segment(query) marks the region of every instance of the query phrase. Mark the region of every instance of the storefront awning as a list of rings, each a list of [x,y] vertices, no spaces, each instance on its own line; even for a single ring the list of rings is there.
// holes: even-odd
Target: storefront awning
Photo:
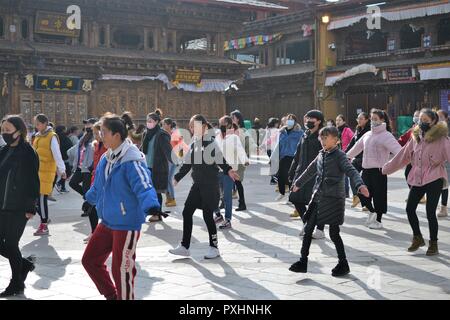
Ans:
[[[389,9],[384,10],[382,9],[380,13],[381,17],[389,21],[397,21],[429,16],[450,13],[450,3],[446,0],[444,1],[440,1],[433,3],[424,3],[415,5],[405,6]],[[327,28],[328,30],[332,30],[337,29],[348,27],[368,17],[368,14],[364,13],[356,16],[340,17],[331,20]]]
[[[374,65],[366,64],[363,64],[356,66],[342,73],[336,75],[336,74],[328,76],[327,77],[325,82],[325,86],[333,86],[338,82],[346,78],[347,78],[358,75],[358,74],[369,73],[373,73],[375,76],[378,72],[378,70]]]
[[[118,80],[131,81],[158,80],[164,83],[169,90],[175,88],[186,91],[193,92],[224,92],[228,90],[232,85],[235,81],[224,79],[202,79],[199,84],[188,83],[184,83],[180,82],[178,83],[170,81],[166,74],[160,74],[157,76],[135,76],[123,75],[103,74],[99,80]]]
[[[420,65],[419,64],[418,68],[420,75],[420,79],[423,80],[429,80],[446,79],[450,79],[450,63],[444,63],[442,64]]]

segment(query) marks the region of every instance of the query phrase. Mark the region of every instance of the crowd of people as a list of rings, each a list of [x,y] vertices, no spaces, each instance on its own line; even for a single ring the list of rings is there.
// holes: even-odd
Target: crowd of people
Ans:
[[[276,185],[277,201],[284,201],[296,208],[289,217],[300,218],[299,235],[303,237],[300,259],[288,269],[294,272],[307,272],[309,250],[312,240],[325,238],[324,228],[328,224],[330,238],[336,247],[339,262],[332,271],[332,276],[342,276],[351,272],[339,228],[344,222],[346,200],[352,191],[351,207],[355,208],[361,203],[362,210],[368,212],[366,227],[376,230],[383,229],[382,218],[388,211],[388,175],[406,167],[405,176],[410,189],[406,205],[407,217],[413,233],[411,246],[407,250],[412,252],[425,245],[416,213],[419,202],[425,202],[430,238],[427,255],[438,255],[438,217],[446,217],[450,176],[450,148],[449,117],[445,111],[419,110],[415,112],[411,129],[397,139],[391,131],[389,116],[382,110],[376,109],[358,114],[356,128],[352,131],[343,115],[327,120],[320,110],[311,110],[304,114],[302,122],[294,113],[281,118],[270,118],[264,130],[259,119],[255,119],[253,127],[246,127],[242,113],[238,109],[222,117],[213,125],[203,115],[197,114],[190,119],[188,131],[179,128],[173,119],[165,117],[159,108],[147,115],[145,125],[136,125],[130,113],[126,112],[120,116],[108,113],[99,118],[86,119],[82,130],[52,124],[45,114],[35,115],[33,132],[28,131],[24,120],[19,115],[8,115],[1,122],[0,158],[0,254],[10,261],[12,275],[10,283],[0,296],[5,297],[24,293],[26,275],[35,268],[35,256],[23,257],[18,246],[27,222],[37,213],[41,221],[33,236],[48,236],[50,219],[48,202],[54,190],[63,194],[69,192],[65,183],[82,198],[81,217],[88,217],[91,231],[87,239],[82,264],[101,294],[110,300],[134,298],[134,289],[136,248],[142,224],[162,221],[170,212],[167,208],[177,206],[176,185],[191,171],[193,183],[182,209],[183,227],[180,245],[168,251],[174,255],[189,257],[194,213],[200,208],[209,234],[209,248],[204,257],[211,260],[220,256],[217,230],[232,229],[233,211],[247,211],[243,177],[253,155],[267,154],[271,168],[269,184]],[[105,264],[112,253],[112,280]],[[238,197],[238,207],[233,209],[233,197]]]

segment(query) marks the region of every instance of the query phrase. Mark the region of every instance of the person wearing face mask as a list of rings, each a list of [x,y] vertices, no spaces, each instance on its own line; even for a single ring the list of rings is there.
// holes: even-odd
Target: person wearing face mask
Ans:
[[[99,120],[92,118],[83,121],[85,128],[85,133],[76,145],[71,148],[72,149],[67,152],[75,154],[72,165],[73,171],[73,175],[69,183],[70,187],[83,197],[89,189],[91,182],[93,159],[94,161],[94,149],[92,145],[94,138],[92,126]],[[82,207],[82,217],[87,217],[89,214],[90,206],[85,202]]]
[[[296,152],[289,171],[289,181],[295,181],[306,170],[309,165],[317,156],[322,148],[322,146],[319,140],[319,130],[324,126],[324,115],[318,110],[310,110],[304,117],[306,130],[303,135],[303,137],[298,144]],[[299,191],[290,193],[289,197],[289,201],[294,204],[296,210],[289,216],[293,218],[299,217],[303,218],[304,213],[306,212],[307,206],[311,199],[314,183],[313,179],[306,184]],[[325,237],[323,230],[323,225],[319,225],[313,235],[313,239],[320,239]],[[303,236],[304,230],[303,220],[300,229],[300,236]]]
[[[11,115],[2,120],[1,133],[6,145],[0,146],[0,255],[8,259],[10,264],[12,277],[8,286],[4,291],[0,293],[0,297],[8,297],[23,293],[25,287],[24,282],[29,272],[34,270],[34,257],[23,258],[19,248],[19,243],[28,220],[34,217],[36,210],[36,204],[40,191],[40,185],[38,172],[39,160],[36,153],[27,141],[27,129],[22,117]]]
[[[362,112],[358,115],[357,120],[358,124],[355,131],[354,135],[351,140],[347,147],[344,151],[349,151],[356,143],[360,139],[368,132],[369,132],[371,128],[370,119],[369,115],[365,112]],[[363,170],[362,166],[363,152],[362,152],[353,159],[352,164],[359,173]],[[354,208],[361,202],[357,194],[357,190],[355,185],[350,182],[350,184],[353,194],[353,198],[351,207]]]
[[[339,114],[336,118],[336,125],[339,132],[340,146],[343,151],[346,151],[349,144],[352,138],[354,133],[353,132],[348,126],[346,123],[345,118],[342,114]],[[345,180],[345,185],[346,197],[349,198],[349,195],[350,185],[348,177],[346,177]]]
[[[168,188],[169,167],[169,163],[173,163],[177,156],[172,156],[171,137],[169,133],[162,129],[160,125],[161,119],[161,113],[158,108],[156,111],[147,115],[147,128],[144,134],[141,149],[146,158],[147,165],[151,172],[152,176],[152,180],[157,193],[158,199],[160,206],[159,210],[155,210],[151,212],[151,216],[148,222],[153,222],[162,221],[162,217],[168,217],[167,213],[163,212],[162,209],[163,200],[162,193],[166,193]]]
[[[447,217],[448,215],[448,206],[447,208],[449,192],[449,187],[447,186],[446,188],[442,190],[441,201],[441,209],[439,213],[438,212],[438,217]],[[449,132],[448,134],[450,138],[450,120],[447,112],[443,110],[439,110],[437,113],[439,116],[439,121],[446,123],[448,128],[449,128]],[[448,181],[450,181],[450,162],[446,162],[446,169],[448,177]]]
[[[362,172],[362,178],[369,189],[370,197],[368,198],[360,195],[361,204],[370,211],[366,224],[370,229],[382,229],[383,227],[381,220],[383,214],[387,214],[387,176],[380,171],[384,165],[388,162],[390,154],[396,155],[402,148],[390,131],[389,118],[387,114],[383,110],[375,109],[371,109],[371,131],[365,134],[347,153],[348,158],[353,159],[363,151]]]
[[[413,117],[413,124],[411,128],[401,136],[398,140],[399,143],[402,147],[406,145],[410,139],[414,130],[417,126],[419,122],[420,110],[416,110]],[[408,164],[405,169],[405,177],[407,181],[408,177],[410,171],[412,167],[411,164]],[[421,199],[420,203],[426,203],[426,199],[425,196]],[[411,187],[408,183],[408,187],[411,188]],[[407,198],[406,201],[407,203]]]
[[[297,147],[303,136],[303,131],[298,123],[295,115],[289,114],[286,121],[286,126],[283,126],[280,130],[279,142],[271,157],[271,161],[278,161],[278,190],[280,194],[275,200],[280,201],[285,199],[286,185],[289,185],[289,172]]]
[[[404,146],[400,152],[383,167],[383,174],[391,174],[403,167],[408,163],[412,163],[412,169],[408,176],[408,182],[411,186],[407,203],[406,210],[413,233],[413,239],[408,251],[412,252],[417,250],[421,247],[426,245],[420,230],[418,217],[416,211],[420,199],[426,194],[427,198],[426,210],[430,237],[429,245],[426,256],[438,255],[438,222],[436,216],[436,211],[443,188],[448,187],[448,175],[446,170],[445,163],[450,161],[450,139],[448,136],[448,128],[446,123],[439,120],[438,114],[430,109],[422,109],[420,113],[420,120],[417,127],[413,130],[413,138]]]

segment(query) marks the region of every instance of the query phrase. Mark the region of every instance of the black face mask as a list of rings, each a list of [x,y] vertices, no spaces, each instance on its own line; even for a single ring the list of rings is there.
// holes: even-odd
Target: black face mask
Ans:
[[[227,130],[227,127],[223,125],[224,126],[220,126],[220,130],[222,134],[225,134]]]
[[[308,121],[306,124],[306,126],[308,129],[312,129],[314,128],[316,123],[312,121]]]
[[[2,136],[6,144],[9,145],[13,144],[17,139],[18,137],[17,138],[13,138],[13,135],[18,131],[16,130],[15,132],[11,133],[2,133]]]
[[[93,132],[92,128],[86,128],[85,131],[87,134],[91,134]]]
[[[420,121],[419,126],[422,132],[427,132],[431,127],[430,123],[427,123],[421,122]]]

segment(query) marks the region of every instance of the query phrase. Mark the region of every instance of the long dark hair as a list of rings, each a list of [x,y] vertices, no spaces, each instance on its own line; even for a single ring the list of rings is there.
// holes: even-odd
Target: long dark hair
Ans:
[[[375,114],[381,119],[385,121],[386,125],[386,130],[390,132],[392,132],[391,125],[390,127],[390,122],[388,114],[384,111],[379,109],[374,109],[376,108],[372,109],[371,110],[370,114]]]
[[[134,130],[135,128],[135,126],[133,122],[132,117],[130,112],[127,111],[123,113],[121,117],[125,124],[126,125],[127,131]]]
[[[244,128],[245,127],[243,115],[242,114],[239,110],[236,110],[230,113],[231,118],[232,117],[235,116],[238,120],[239,123],[238,124],[240,128]]]
[[[2,124],[7,121],[8,122],[12,124],[15,128],[16,130],[20,131],[21,142],[22,141],[26,141],[27,137],[27,128],[25,123],[23,119],[18,115],[8,115],[2,120]]]
[[[357,125],[356,129],[360,131],[361,130],[365,129],[366,128],[370,128],[371,121],[370,118],[369,114],[366,113],[366,112],[363,112],[359,113],[358,117],[361,116],[363,116],[367,121],[368,119],[368,121],[365,126],[366,127],[360,127],[359,124]]]

